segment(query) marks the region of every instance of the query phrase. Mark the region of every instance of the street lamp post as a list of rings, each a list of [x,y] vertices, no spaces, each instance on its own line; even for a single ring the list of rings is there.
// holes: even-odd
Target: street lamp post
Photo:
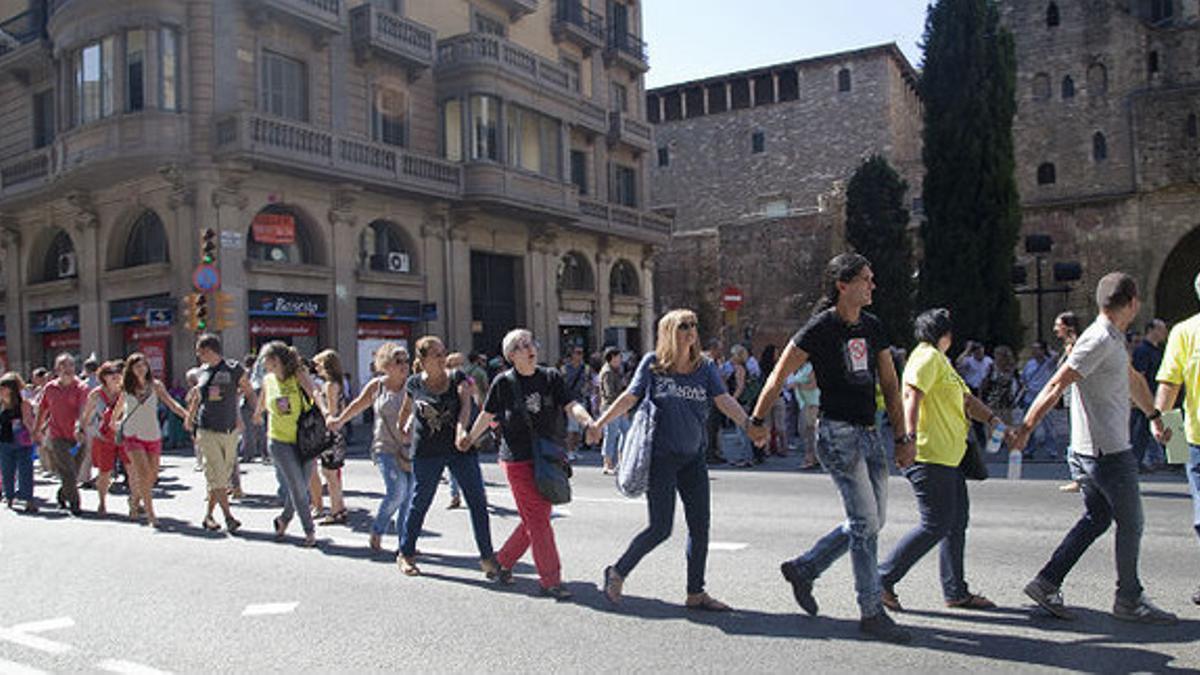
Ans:
[[[1036,300],[1037,337],[1039,341],[1045,342],[1043,323],[1043,299],[1044,295],[1061,293],[1065,296],[1072,290],[1069,284],[1082,278],[1082,266],[1077,262],[1072,261],[1053,263],[1053,281],[1064,285],[1052,287],[1044,287],[1043,274],[1043,261],[1053,248],[1053,239],[1047,234],[1030,234],[1025,237],[1025,251],[1035,257],[1035,286],[1031,288],[1023,288],[1013,291],[1019,295],[1034,295]],[[1023,266],[1014,267],[1014,283],[1019,286],[1026,284],[1027,272]]]

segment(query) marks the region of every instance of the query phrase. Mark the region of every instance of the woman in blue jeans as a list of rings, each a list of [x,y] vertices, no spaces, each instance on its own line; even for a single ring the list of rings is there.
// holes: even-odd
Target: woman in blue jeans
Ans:
[[[402,534],[413,491],[412,453],[410,440],[403,434],[399,421],[405,395],[405,385],[410,373],[408,350],[396,343],[386,342],[376,350],[373,361],[375,372],[380,374],[366,384],[354,401],[338,415],[329,417],[327,424],[331,431],[338,431],[349,421],[370,407],[374,410],[374,429],[370,448],[372,458],[380,473],[385,485],[385,494],[372,524],[369,545],[372,551],[382,551],[382,538],[386,533],[389,522],[395,517],[395,529],[398,536]]]
[[[9,372],[0,378],[0,474],[2,474],[3,494],[9,508],[13,510],[15,498],[20,497],[26,513],[36,513],[38,508],[34,500],[34,489],[32,446],[29,430],[33,428],[34,418],[32,406],[20,395],[24,385],[18,373]]]
[[[674,517],[676,491],[683,503],[688,530],[686,608],[711,611],[728,611],[730,607],[705,593],[705,572],[708,548],[711,505],[706,457],[708,415],[713,405],[742,428],[747,425],[748,415],[728,392],[714,363],[700,355],[697,318],[691,310],[681,309],[670,312],[659,320],[656,351],[643,358],[628,389],[610,406],[589,432],[589,443],[598,442],[601,431],[608,423],[632,409],[644,395],[650,395],[656,407],[648,490],[649,526],[636,536],[619,560],[604,570],[604,593],[612,603],[620,602],[623,583],[642,558],[670,536]]]
[[[903,373],[904,422],[908,436],[916,436],[916,461],[903,472],[914,488],[920,512],[920,524],[905,535],[879,569],[884,606],[894,611],[903,611],[895,587],[913,566],[936,545],[940,545],[940,570],[943,596],[947,607],[969,609],[993,609],[996,605],[985,597],[968,591],[964,570],[966,532],[969,519],[969,502],[966,481],[960,466],[966,453],[970,418],[993,426],[1001,422],[989,407],[972,394],[945,354],[952,343],[952,324],[949,310],[938,308],[923,312],[915,321],[915,336],[919,343],[908,360]]]
[[[417,373],[409,377],[405,388],[406,396],[400,414],[400,424],[413,431],[414,460],[413,469],[415,479],[414,494],[404,525],[397,562],[401,572],[409,576],[420,575],[415,560],[417,542],[443,472],[447,467],[457,480],[466,499],[483,570],[489,579],[498,579],[499,567],[492,547],[487,501],[477,454],[472,447],[460,452],[455,445],[468,432],[472,387],[466,374],[446,368],[447,350],[438,337],[426,336],[416,342]]]

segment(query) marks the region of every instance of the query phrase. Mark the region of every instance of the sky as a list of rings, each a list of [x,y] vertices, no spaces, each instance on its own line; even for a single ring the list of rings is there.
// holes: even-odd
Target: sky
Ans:
[[[647,76],[647,87],[651,88],[736,71],[891,42],[895,42],[914,65],[920,67],[920,50],[917,45],[923,32],[927,0],[642,0],[643,24],[651,68]]]

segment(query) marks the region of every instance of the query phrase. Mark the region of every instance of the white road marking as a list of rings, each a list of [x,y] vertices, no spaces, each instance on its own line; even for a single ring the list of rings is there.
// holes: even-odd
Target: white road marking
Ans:
[[[11,627],[10,630],[23,633],[37,633],[52,630],[74,627],[77,624],[69,617],[61,617],[53,619],[24,623]]]
[[[104,671],[126,675],[167,675],[167,671],[160,670],[141,664],[124,660],[112,659],[106,659],[97,664],[97,667]]]
[[[0,675],[48,675],[46,672],[26,665],[2,659],[0,659]]]
[[[749,547],[749,544],[745,543],[727,542],[710,542],[709,547],[709,551],[738,551],[743,550]]]
[[[421,556],[430,556],[450,558],[478,558],[479,554],[476,552],[461,551],[448,549],[429,549],[421,547],[419,549],[420,553],[418,557],[418,564]]]
[[[253,616],[276,615],[292,613],[297,607],[300,602],[284,602],[282,603],[273,603],[253,604],[246,606],[242,613],[242,617]]]
[[[573,497],[573,501],[578,502],[591,503],[624,504],[643,505],[647,502],[644,497],[634,498],[615,497],[615,498],[579,497]]]
[[[551,517],[571,517],[572,513],[568,508],[552,508]]]

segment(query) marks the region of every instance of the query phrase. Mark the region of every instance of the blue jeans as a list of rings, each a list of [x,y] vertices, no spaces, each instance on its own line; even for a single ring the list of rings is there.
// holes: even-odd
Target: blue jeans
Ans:
[[[1186,467],[1186,472],[1193,505],[1193,526],[1198,536],[1200,536],[1200,445],[1189,445],[1190,454],[1189,461]]]
[[[812,579],[816,578],[835,561],[848,551],[851,557],[858,603],[863,617],[872,617],[882,612],[880,579],[877,559],[877,538],[886,518],[888,467],[878,432],[874,428],[854,425],[839,421],[824,419],[819,422],[817,455],[821,463],[830,474],[841,494],[847,519],[816,543],[812,549],[793,561],[800,573]]]
[[[1130,424],[1130,436],[1133,450],[1140,464],[1152,465],[1162,460],[1164,452],[1162,448],[1155,440],[1149,427],[1149,423],[1145,415],[1140,409],[1135,408],[1131,411]]]
[[[438,488],[443,471],[448,467],[453,477],[457,479],[469,508],[475,540],[481,559],[492,559],[494,555],[490,534],[490,525],[486,495],[477,455],[473,452],[463,453],[456,450],[448,454],[428,457],[416,457],[413,462],[413,473],[415,480],[414,495],[405,521],[400,543],[400,552],[407,557],[415,555],[417,543],[428,511]]]
[[[283,510],[279,517],[285,523],[298,513],[306,535],[316,532],[311,511],[311,498],[309,488],[309,480],[316,460],[301,462],[295,445],[271,439],[268,443],[268,450],[274,464],[277,478],[283,492]]]
[[[969,520],[969,499],[965,477],[959,467],[934,464],[916,463],[904,471],[914,490],[920,513],[920,524],[903,536],[879,570],[883,588],[891,590],[924,555],[940,544],[939,564],[943,595],[946,601],[962,600],[970,596],[964,574],[964,559],[966,532]]]
[[[385,484],[385,495],[380,504],[371,529],[374,534],[382,536],[387,532],[389,522],[395,517],[395,527],[398,537],[403,533],[403,526],[411,505],[414,480],[411,472],[402,470],[396,456],[390,453],[380,452],[375,456],[375,463]]]
[[[1138,563],[1143,525],[1143,514],[1139,488],[1137,459],[1131,450],[1102,456],[1097,458],[1076,454],[1075,458],[1084,471],[1080,481],[1086,509],[1085,513],[1068,533],[1039,574],[1040,578],[1056,587],[1060,586],[1067,575],[1090,545],[1106,531],[1115,519],[1117,526],[1116,538],[1117,598],[1132,602],[1140,597],[1143,589],[1138,576]]]
[[[0,474],[2,474],[3,495],[6,500],[18,498],[26,502],[32,501],[34,484],[33,473],[32,448],[28,446],[23,446],[13,443],[0,443]],[[18,482],[20,486],[19,491],[15,488]]]
[[[611,421],[611,423],[605,427],[603,434],[602,455],[604,459],[613,464],[617,462],[622,442],[630,426],[630,419],[625,415],[621,415]]]
[[[644,556],[670,537],[674,520],[676,491],[683,503],[688,532],[686,552],[687,566],[687,593],[692,594],[703,593],[705,584],[705,573],[709,543],[710,513],[710,489],[706,459],[703,453],[684,455],[663,452],[652,455],[647,493],[649,525],[636,536],[616,564],[615,569],[623,578],[628,576]]]

